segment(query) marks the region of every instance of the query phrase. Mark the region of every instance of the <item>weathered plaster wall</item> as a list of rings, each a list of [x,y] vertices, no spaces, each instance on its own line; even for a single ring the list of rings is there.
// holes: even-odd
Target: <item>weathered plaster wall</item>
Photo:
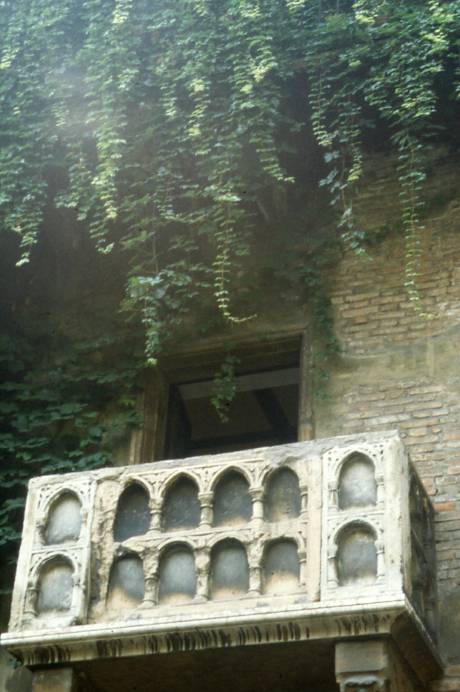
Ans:
[[[344,352],[331,367],[327,400],[315,402],[316,436],[398,428],[431,496],[437,511],[437,542],[442,648],[448,662],[460,662],[460,493],[460,371],[459,348],[460,326],[460,245],[458,203],[444,206],[442,214],[428,220],[423,245],[423,258],[420,282],[423,309],[434,316],[428,319],[417,313],[410,304],[404,288],[403,262],[404,248],[402,239],[391,237],[373,251],[370,260],[348,255],[330,275],[330,296],[334,307],[336,331]]]

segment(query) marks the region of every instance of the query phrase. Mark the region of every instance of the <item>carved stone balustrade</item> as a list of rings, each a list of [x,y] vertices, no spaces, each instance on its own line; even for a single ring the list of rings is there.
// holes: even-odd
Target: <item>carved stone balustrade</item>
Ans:
[[[417,651],[419,669],[431,665],[436,616],[432,509],[396,432],[333,438],[241,452],[37,478],[30,482],[9,630],[2,640],[9,650],[32,666],[123,656],[280,642],[391,636],[408,660]]]

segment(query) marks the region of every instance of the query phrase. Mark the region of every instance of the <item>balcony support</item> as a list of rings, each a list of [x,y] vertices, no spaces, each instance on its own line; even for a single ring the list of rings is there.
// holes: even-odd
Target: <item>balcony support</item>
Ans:
[[[382,640],[368,640],[361,642],[341,642],[336,645],[335,654],[335,665],[336,679],[341,692],[384,692],[388,687],[390,672],[389,658],[386,643]]]
[[[413,674],[397,653],[388,639],[371,639],[362,641],[341,642],[336,645],[335,654],[335,667],[336,679],[341,692],[416,692],[422,689],[418,682]]]
[[[32,681],[32,692],[77,692],[77,682],[75,674],[72,668],[67,667],[65,668],[56,668],[44,670],[37,670],[33,672]]]

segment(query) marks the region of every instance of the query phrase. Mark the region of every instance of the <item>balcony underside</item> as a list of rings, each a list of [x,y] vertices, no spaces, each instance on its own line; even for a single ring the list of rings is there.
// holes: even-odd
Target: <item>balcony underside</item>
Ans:
[[[166,677],[171,660],[197,661],[198,670],[210,660],[231,662],[240,659],[250,665],[251,660],[271,660],[271,651],[279,662],[280,670],[286,669],[286,680],[291,680],[294,690],[298,675],[305,675],[303,668],[291,674],[289,660],[301,654],[302,660],[309,662],[306,669],[317,673],[325,691],[329,688],[333,667],[327,665],[338,641],[366,641],[377,637],[392,641],[418,679],[424,682],[436,679],[440,674],[441,666],[432,643],[409,603],[404,600],[398,603],[382,605],[379,609],[345,606],[329,609],[319,608],[296,618],[278,617],[272,619],[265,614],[259,618],[252,612],[239,618],[231,617],[231,625],[222,618],[218,621],[191,625],[183,622],[171,623],[166,627],[164,623],[152,623],[142,626],[134,624],[117,627],[115,632],[112,626],[79,626],[65,629],[61,632],[24,633],[18,640],[12,634],[4,637],[4,644],[29,667],[60,666],[72,664],[75,671],[82,671],[96,684],[96,690],[121,690],[136,689],[123,684],[124,674],[133,674],[132,662],[135,658],[135,676],[156,675],[164,669]],[[220,691],[226,690],[225,678]],[[248,648],[249,654],[243,654],[242,648]],[[107,681],[119,681],[111,687]]]
[[[199,692],[234,692],[236,684],[239,692],[254,692],[262,687],[273,692],[298,692],[302,690],[313,690],[317,692],[336,692],[334,665],[334,645],[330,640],[306,643],[302,642],[254,647],[239,647],[217,651],[179,652],[163,656],[146,656],[120,660],[104,659],[77,665],[75,670],[85,676],[88,687],[99,692],[120,692],[142,690],[168,691],[172,689],[176,692],[189,691],[199,684]]]

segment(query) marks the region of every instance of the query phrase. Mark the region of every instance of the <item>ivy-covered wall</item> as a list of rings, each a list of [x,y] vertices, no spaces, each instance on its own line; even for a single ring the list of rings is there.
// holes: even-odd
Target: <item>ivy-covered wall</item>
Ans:
[[[458,322],[457,226],[460,2],[433,0],[346,0],[184,0],[178,13],[175,1],[127,0],[3,0],[0,4],[0,256],[1,322],[0,484],[4,495],[0,511],[0,562],[13,565],[27,480],[32,475],[98,466],[121,459],[132,429],[140,423],[135,404],[142,370],[184,343],[235,343],[249,335],[264,338],[268,333],[308,325],[314,341],[313,373],[317,435],[399,426],[439,509],[438,533],[442,599],[447,613],[458,600],[458,471],[456,457],[457,374],[454,347]],[[444,650],[453,661],[455,636],[444,626]],[[2,571],[5,590],[11,584],[11,571]]]

